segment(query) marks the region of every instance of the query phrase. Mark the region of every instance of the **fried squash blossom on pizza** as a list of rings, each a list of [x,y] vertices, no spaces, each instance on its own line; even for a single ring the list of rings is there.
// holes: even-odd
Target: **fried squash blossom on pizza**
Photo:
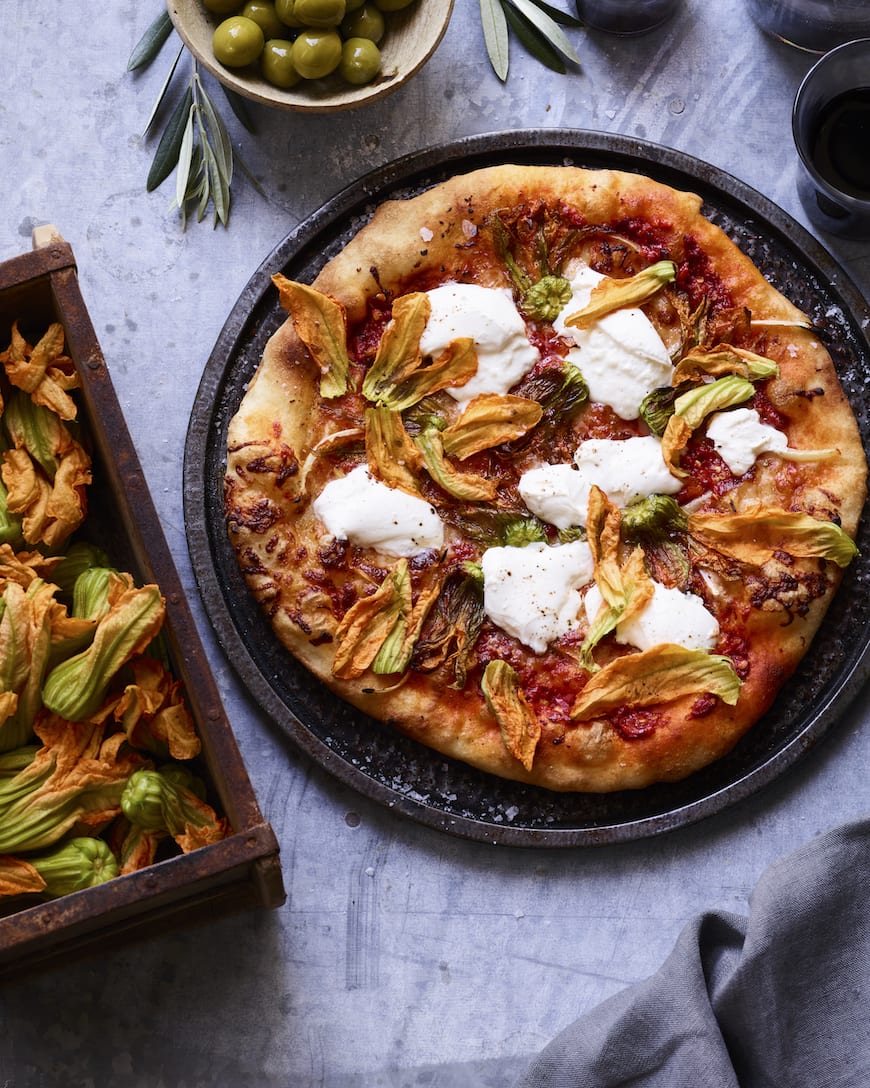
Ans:
[[[701,211],[701,199],[633,174],[566,167],[504,165],[459,175],[416,196],[385,203],[310,284],[273,277],[287,318],[271,338],[228,431],[225,507],[228,531],[247,585],[285,647],[341,698],[437,751],[499,776],[561,791],[608,792],[682,778],[726,754],[767,709],[803,656],[850,560],[865,495],[866,463],[856,422],[827,352],[808,321]]]

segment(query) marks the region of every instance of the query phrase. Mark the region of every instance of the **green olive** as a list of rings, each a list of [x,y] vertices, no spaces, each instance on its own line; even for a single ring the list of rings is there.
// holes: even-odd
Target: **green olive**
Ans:
[[[365,3],[362,7],[346,16],[340,27],[342,35],[345,39],[359,37],[368,39],[377,44],[381,41],[385,31],[385,22],[384,17],[380,10],[371,3]]]
[[[242,6],[242,0],[203,0],[203,5],[207,11],[215,14],[228,15],[239,12]]]
[[[337,27],[344,17],[346,8],[346,0],[295,0],[294,9],[294,16],[300,20],[305,27],[314,28],[326,28]]]
[[[293,42],[285,39],[273,39],[266,42],[261,59],[261,70],[264,77],[268,82],[280,88],[288,89],[296,85],[302,78],[294,65],[292,57]]]
[[[343,78],[349,83],[359,85],[370,83],[380,71],[381,63],[380,52],[376,44],[369,39],[363,38],[350,38],[344,42],[339,70]]]
[[[228,18],[219,24],[213,35],[213,51],[218,62],[228,67],[243,67],[254,62],[261,55],[265,42],[264,34],[260,26],[251,19],[238,15]]]
[[[280,21],[286,26],[296,29],[301,28],[303,24],[294,14],[295,0],[275,0],[275,7],[276,13]]]
[[[366,0],[346,0],[346,14],[357,10],[362,7]]]
[[[384,12],[394,12],[402,10],[410,5],[415,0],[372,0],[378,8]]]
[[[261,27],[265,40],[278,38],[285,33],[285,27],[277,15],[273,0],[247,0],[241,12],[243,16],[251,19]]]
[[[298,72],[304,79],[316,79],[324,77],[336,69],[340,63],[342,51],[342,40],[337,31],[330,29],[305,29],[294,42],[291,53],[292,61]]]

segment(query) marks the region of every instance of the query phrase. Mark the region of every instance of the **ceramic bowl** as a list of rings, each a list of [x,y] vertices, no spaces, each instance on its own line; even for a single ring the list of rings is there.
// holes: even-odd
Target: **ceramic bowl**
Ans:
[[[225,86],[249,99],[268,106],[302,112],[330,112],[355,108],[380,99],[391,93],[411,79],[434,53],[448,26],[454,0],[415,0],[404,10],[386,13],[387,28],[379,46],[382,57],[381,73],[372,83],[361,86],[347,84],[337,73],[320,80],[303,80],[291,89],[281,89],[270,84],[261,76],[256,66],[232,69],[219,64],[213,55],[212,40],[215,28],[226,16],[213,15],[206,10],[201,0],[167,0],[167,8],[172,22],[188,49],[201,65]],[[286,37],[293,36],[289,26]]]

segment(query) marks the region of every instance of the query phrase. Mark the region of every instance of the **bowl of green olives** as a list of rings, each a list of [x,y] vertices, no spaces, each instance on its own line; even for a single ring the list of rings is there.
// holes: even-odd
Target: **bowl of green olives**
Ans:
[[[409,80],[425,64],[439,44],[447,28],[455,0],[167,0],[168,11],[175,28],[194,58],[227,87],[261,104],[297,111],[327,112],[353,108],[384,97]]]

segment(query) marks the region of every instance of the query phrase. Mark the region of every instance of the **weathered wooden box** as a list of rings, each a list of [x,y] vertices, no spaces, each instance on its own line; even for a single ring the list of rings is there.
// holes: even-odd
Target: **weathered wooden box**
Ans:
[[[201,768],[217,806],[228,819],[232,832],[223,840],[59,899],[23,906],[0,902],[0,974],[86,951],[91,942],[105,943],[220,911],[252,907],[274,908],[285,900],[276,838],[271,827],[264,821],[223,707],[182,587],[155,510],[80,290],[73,250],[52,228],[37,228],[32,251],[0,264],[0,339],[5,347],[13,320],[37,326],[60,320],[65,330],[67,352],[74,360],[83,386],[77,393],[80,417],[92,438],[94,481],[89,491],[88,529],[102,547],[139,580],[158,583],[166,600],[167,614],[165,629],[173,672],[181,682],[202,743]]]

